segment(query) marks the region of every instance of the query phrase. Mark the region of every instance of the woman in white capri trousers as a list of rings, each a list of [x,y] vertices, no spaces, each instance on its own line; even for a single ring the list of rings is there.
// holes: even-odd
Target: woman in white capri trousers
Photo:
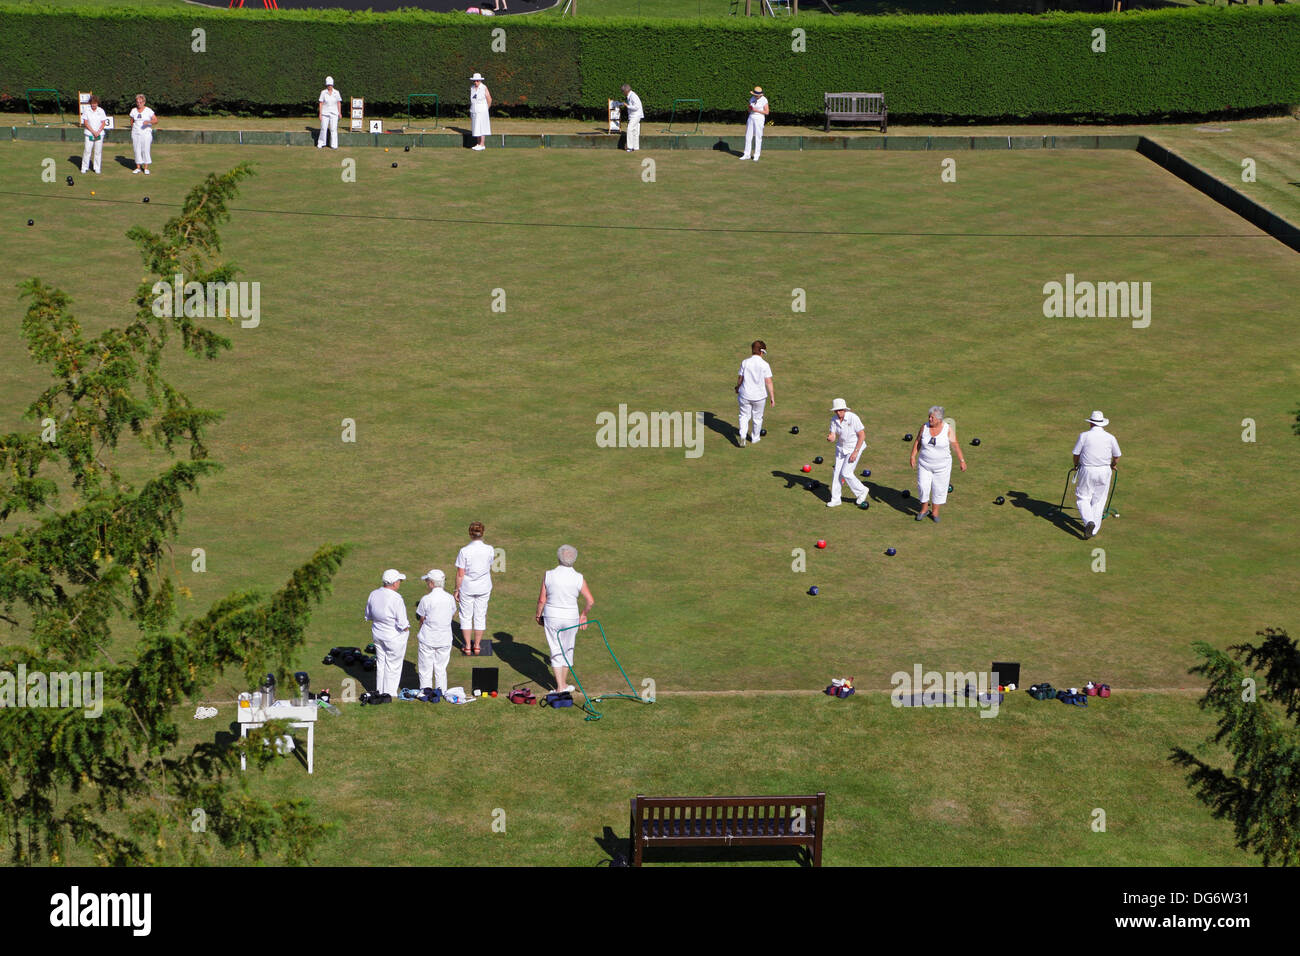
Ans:
[[[771,405],[775,405],[771,366],[765,360],[766,346],[762,340],[755,340],[751,345],[751,355],[741,363],[736,387],[739,409],[739,425],[738,446],[744,447],[752,424],[752,436],[749,443],[758,443],[761,439],[765,399],[770,399]]]
[[[142,170],[145,175],[150,175],[151,155],[151,146],[153,135],[153,128],[159,123],[156,114],[147,104],[144,94],[137,94],[135,99],[136,105],[130,112],[131,124],[131,136],[136,167],[132,173],[139,174]]]
[[[436,688],[445,692],[447,688],[447,670],[452,644],[451,620],[457,610],[454,598],[444,590],[445,574],[440,570],[434,569],[421,576],[428,586],[428,592],[418,603],[416,612],[420,627],[418,634],[418,669],[420,689]]]
[[[557,690],[572,692],[575,688],[568,682],[569,668],[572,663],[577,630],[585,628],[594,600],[583,576],[573,568],[578,554],[573,546],[563,545],[556,551],[559,565],[545,574],[538,600],[536,621],[545,628]],[[586,610],[579,614],[577,600],[580,594],[586,602]]]
[[[469,527],[470,542],[460,550],[456,559],[457,576],[455,597],[459,604],[459,611],[463,642],[462,653],[466,655],[478,655],[485,629],[486,613],[492,589],[491,568],[495,550],[483,541],[484,525],[476,520]]]
[[[939,509],[945,502],[951,474],[952,452],[956,450],[961,470],[965,471],[967,466],[956,437],[955,426],[944,419],[944,407],[932,406],[929,410],[926,424],[919,429],[911,449],[910,465],[917,468],[917,486],[920,509],[914,520],[921,521],[928,515],[935,523],[939,521]]]
[[[865,445],[865,430],[860,418],[850,409],[842,398],[835,398],[832,404],[832,416],[826,441],[836,443],[836,459],[830,484],[830,498],[826,507],[838,507],[842,502],[842,482],[856,497],[856,504],[865,511],[868,507],[868,489],[856,476],[854,471]]]

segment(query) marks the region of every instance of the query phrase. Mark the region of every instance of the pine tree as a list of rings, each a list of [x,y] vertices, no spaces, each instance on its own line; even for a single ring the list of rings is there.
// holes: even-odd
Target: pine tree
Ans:
[[[1219,714],[1217,730],[1205,743],[1226,748],[1234,760],[1230,772],[1208,763],[1184,749],[1176,747],[1170,759],[1189,770],[1188,781],[1199,799],[1210,807],[1215,817],[1232,821],[1238,847],[1261,855],[1265,865],[1279,864],[1285,866],[1300,864],[1300,651],[1285,630],[1269,628],[1256,634],[1264,639],[1260,644],[1235,644],[1225,652],[1202,642],[1193,645],[1203,661],[1190,672],[1208,678],[1210,685],[1198,704]],[[1247,667],[1264,674],[1246,673]]]
[[[326,830],[298,799],[271,803],[251,796],[238,769],[239,749],[208,742],[186,749],[179,745],[178,708],[199,696],[228,670],[241,670],[249,685],[268,670],[283,676],[303,639],[311,605],[324,597],[346,549],[323,546],[272,595],[248,591],[228,595],[198,617],[181,619],[177,598],[188,594],[166,570],[187,494],[219,466],[208,460],[204,437],[220,415],[195,405],[163,372],[169,343],[176,334],[185,353],[212,361],[232,344],[213,327],[229,318],[156,314],[154,286],[180,273],[197,282],[233,280],[235,268],[221,261],[218,226],[229,219],[228,204],[252,167],[242,164],[223,174],[211,174],[188,194],[181,211],[158,235],[140,227],[129,231],[149,272],[136,291],[134,320],[89,337],[72,313],[68,296],[33,277],[19,287],[28,304],[22,330],[32,359],[50,368],[53,382],[27,409],[38,429],[0,436],[0,623],[0,726],[0,836],[13,863],[65,862],[73,845],[103,865],[196,863],[211,860],[220,846],[246,859],[270,855],[301,862]],[[20,667],[29,674],[103,673],[103,702],[99,717],[50,699],[47,706],[16,707],[15,684]],[[138,486],[123,476],[118,460],[135,443],[167,464]],[[274,758],[259,742],[246,750],[255,767]],[[133,470],[143,453],[130,449]]]

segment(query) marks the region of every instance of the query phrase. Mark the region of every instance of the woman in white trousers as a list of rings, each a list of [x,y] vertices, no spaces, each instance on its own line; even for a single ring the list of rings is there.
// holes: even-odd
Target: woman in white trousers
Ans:
[[[910,465],[917,468],[917,485],[920,510],[914,519],[921,522],[927,515],[935,522],[939,522],[939,509],[945,502],[951,474],[952,452],[956,450],[961,470],[965,471],[967,466],[957,440],[954,424],[945,420],[943,406],[932,406],[929,410],[926,424],[919,429],[911,449]]]
[[[131,136],[136,167],[133,173],[138,174],[142,172],[146,175],[150,175],[151,155],[151,146],[153,135],[153,128],[159,123],[156,114],[147,104],[144,94],[136,94],[136,106],[130,111],[131,125]]]

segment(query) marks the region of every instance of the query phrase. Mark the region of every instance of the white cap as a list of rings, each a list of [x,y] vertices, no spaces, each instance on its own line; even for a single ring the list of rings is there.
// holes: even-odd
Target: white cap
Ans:
[[[848,410],[849,408],[844,399],[840,398],[833,399],[831,410],[833,412],[840,410]]]
[[[1097,410],[1093,410],[1091,417],[1087,421],[1093,425],[1102,426],[1109,424],[1109,420],[1105,418],[1101,411]]]
[[[406,579],[405,575],[394,569],[388,569],[383,574],[382,581],[384,585],[389,585]]]
[[[332,76],[327,76],[325,80],[325,86],[331,86],[334,84],[334,80]]]
[[[422,576],[422,580],[431,581],[437,586],[442,586],[445,582],[445,576],[444,572],[438,569],[432,569]]]

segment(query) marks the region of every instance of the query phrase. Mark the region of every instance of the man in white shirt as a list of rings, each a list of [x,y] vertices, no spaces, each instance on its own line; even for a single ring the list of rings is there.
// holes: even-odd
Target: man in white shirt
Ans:
[[[771,368],[765,359],[766,349],[763,340],[755,340],[751,345],[751,355],[741,363],[736,387],[739,409],[739,447],[745,447],[747,434],[752,423],[752,434],[751,443],[756,444],[761,440],[765,398],[770,398],[773,408],[775,404]]]
[[[868,488],[855,476],[855,466],[865,445],[865,429],[859,417],[850,409],[842,398],[835,398],[832,405],[832,417],[826,441],[836,443],[836,460],[830,487],[831,498],[826,507],[835,507],[841,504],[841,480],[845,483],[856,496],[856,505],[865,510],[868,506],[867,502]]]
[[[418,668],[420,688],[436,688],[445,692],[447,688],[447,670],[452,644],[451,620],[456,611],[456,600],[444,590],[445,576],[441,570],[433,569],[421,577],[427,582],[428,592],[417,605],[416,613],[420,626],[418,637]]]
[[[142,170],[145,175],[150,175],[151,155],[151,146],[154,126],[159,122],[155,113],[147,104],[144,94],[136,94],[136,106],[130,111],[131,125],[131,136],[136,166],[132,173],[139,174]]]
[[[1091,539],[1099,533],[1112,476],[1121,455],[1117,440],[1103,428],[1110,422],[1096,409],[1087,421],[1091,427],[1080,434],[1073,449],[1073,464],[1078,471],[1076,479],[1076,502],[1081,520],[1084,524],[1085,539]]]
[[[84,175],[91,166],[93,154],[93,167],[95,174],[102,174],[102,151],[107,121],[107,116],[104,110],[100,108],[97,96],[92,95],[87,108],[83,110],[81,123],[85,140],[81,170]]]
[[[384,571],[381,586],[369,594],[364,618],[372,623],[372,639],[377,651],[376,692],[397,696],[400,691],[399,687],[409,633],[409,624],[405,606],[397,592],[406,576],[393,569]]]
[[[626,98],[622,104],[628,109],[628,123],[626,133],[626,152],[639,151],[639,135],[641,122],[644,116],[644,112],[641,100],[628,84],[624,84],[621,89]]]
[[[318,100],[319,108],[320,130],[317,147],[324,148],[328,134],[330,149],[338,149],[338,124],[341,114],[342,96],[335,88],[332,76],[325,78],[325,88],[321,92]]]
[[[749,102],[744,153],[739,159],[758,161],[761,154],[761,148],[764,126],[770,111],[768,99],[764,94],[761,86],[757,86],[753,89]]]

